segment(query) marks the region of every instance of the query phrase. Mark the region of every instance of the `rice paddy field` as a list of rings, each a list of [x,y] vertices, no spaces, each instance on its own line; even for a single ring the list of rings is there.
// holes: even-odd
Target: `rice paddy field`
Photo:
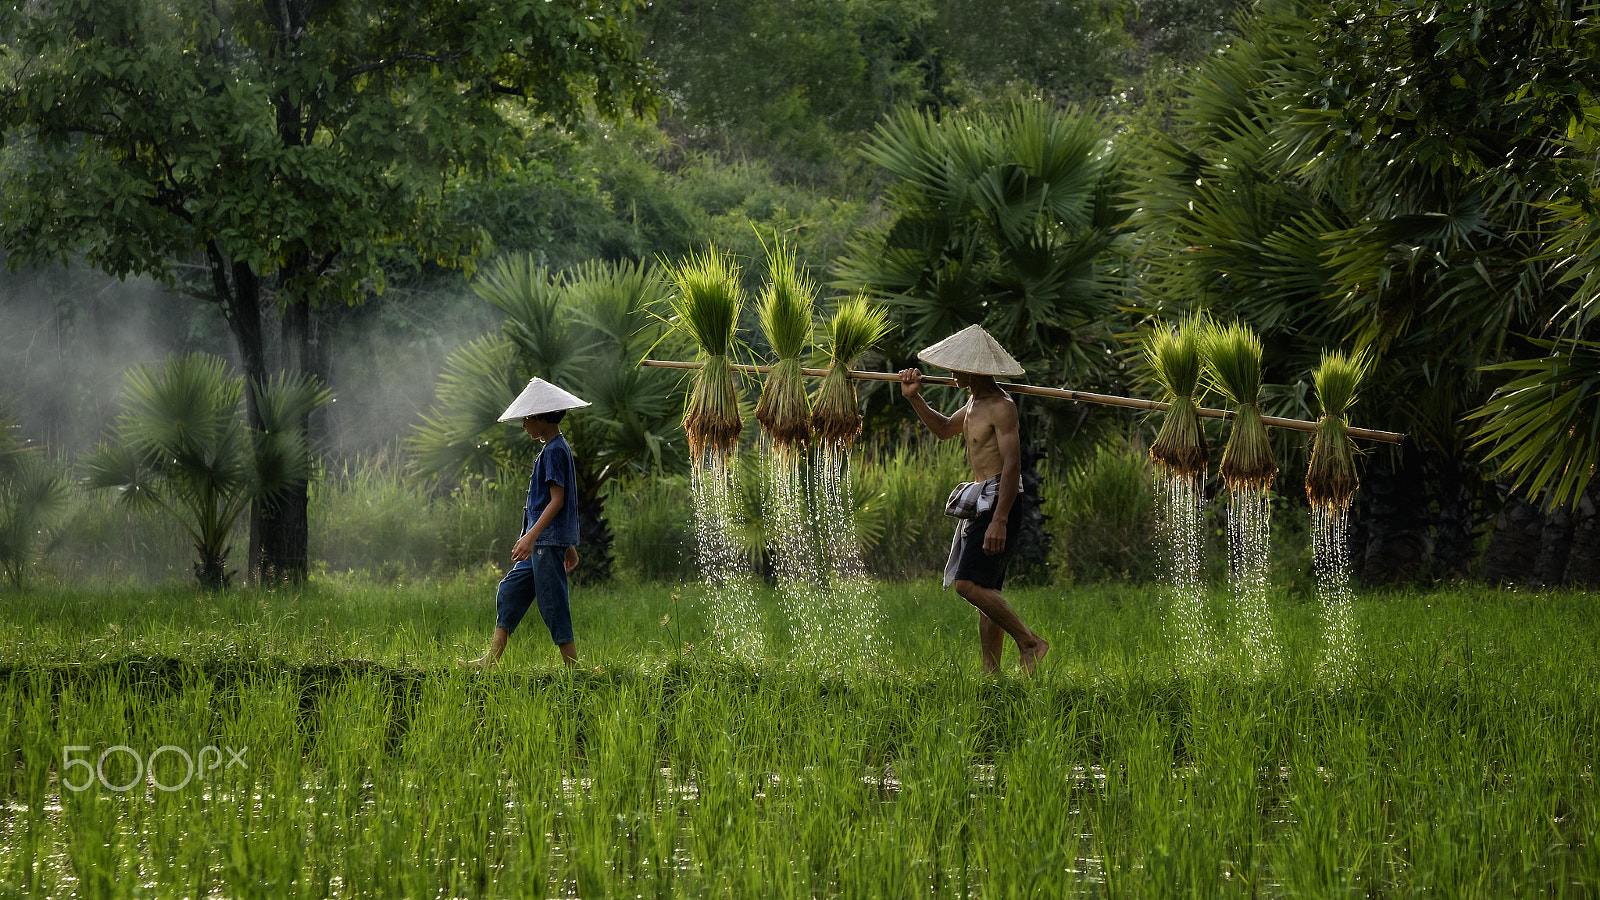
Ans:
[[[492,626],[493,574],[385,589],[326,580],[300,592],[37,592],[0,598],[0,895],[53,897],[1592,897],[1600,894],[1596,769],[1600,732],[1600,627],[1594,595],[1462,589],[1356,596],[1353,658],[1330,669],[1318,605],[1287,596],[1270,598],[1278,659],[1269,667],[1243,657],[1223,598],[1207,601],[1215,655],[1197,662],[1169,629],[1165,595],[1157,588],[1012,590],[1013,604],[1054,646],[1034,679],[1017,674],[1014,646],[1001,677],[980,676],[974,613],[937,585],[878,585],[877,660],[840,667],[804,652],[773,592],[757,590],[763,658],[744,662],[711,646],[699,587],[622,584],[574,589],[581,669],[564,671],[536,620],[523,626],[498,670],[478,673],[454,662],[482,650]]]

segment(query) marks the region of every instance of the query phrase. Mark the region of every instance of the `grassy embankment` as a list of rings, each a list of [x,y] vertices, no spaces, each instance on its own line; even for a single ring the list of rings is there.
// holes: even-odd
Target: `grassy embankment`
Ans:
[[[578,589],[574,607],[585,670],[563,673],[535,621],[516,638],[499,672],[463,672],[452,660],[479,651],[491,625],[492,579],[468,579],[401,590],[329,585],[300,594],[66,593],[8,596],[0,607],[0,722],[7,802],[0,816],[0,894],[51,896],[793,896],[1401,896],[1594,896],[1600,885],[1595,764],[1600,746],[1600,632],[1592,596],[1463,590],[1364,597],[1358,605],[1362,654],[1349,684],[1329,684],[1318,672],[1320,634],[1315,607],[1277,602],[1283,668],[1254,680],[1232,659],[1201,673],[1179,672],[1154,590],[1015,591],[1014,601],[1055,646],[1038,679],[978,677],[972,613],[933,585],[883,587],[885,659],[875,671],[826,672],[784,660],[784,622],[768,598],[770,665],[727,664],[703,646],[697,588],[615,587]],[[104,764],[105,781],[120,787],[139,776],[133,758],[170,746],[221,764],[175,789],[71,790],[110,747]],[[187,775],[180,753],[157,754],[154,779],[173,786]],[[1222,603],[1216,604],[1222,646],[1230,645]]]

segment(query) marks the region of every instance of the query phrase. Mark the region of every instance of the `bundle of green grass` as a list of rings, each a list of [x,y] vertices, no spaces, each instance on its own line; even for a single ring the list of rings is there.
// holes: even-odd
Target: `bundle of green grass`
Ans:
[[[803,450],[811,435],[811,410],[803,379],[800,358],[809,340],[816,295],[816,285],[797,265],[794,249],[779,242],[767,255],[768,278],[759,303],[759,321],[777,360],[768,371],[755,411],[755,418],[779,451]]]
[[[827,371],[816,393],[811,415],[812,429],[827,446],[849,448],[860,434],[862,423],[856,390],[848,373],[853,360],[877,345],[887,334],[890,328],[887,313],[883,307],[872,304],[863,293],[840,302],[827,326],[827,351],[830,359]]]
[[[1194,398],[1201,374],[1200,336],[1206,326],[1205,320],[1198,316],[1183,321],[1175,328],[1158,328],[1145,342],[1145,360],[1155,379],[1165,393],[1165,400],[1169,405],[1159,433],[1149,452],[1152,458],[1174,476],[1188,478],[1202,476],[1209,461],[1209,449],[1198,415]]]
[[[738,279],[738,268],[729,257],[712,248],[703,253],[692,253],[687,260],[669,268],[675,291],[671,301],[675,327],[686,331],[697,345],[704,364],[695,374],[684,420],[691,454],[696,460],[708,453],[725,457],[735,449],[743,424],[739,409],[738,388],[730,357],[736,343],[737,327],[745,296]]]
[[[1316,396],[1322,411],[1313,435],[1311,457],[1306,479],[1306,495],[1313,508],[1330,514],[1347,510],[1359,483],[1355,462],[1355,444],[1348,435],[1348,411],[1369,368],[1369,361],[1364,355],[1325,351],[1313,378]]]
[[[1203,369],[1212,388],[1226,397],[1237,406],[1219,468],[1224,484],[1232,491],[1264,491],[1269,487],[1277,471],[1269,439],[1257,400],[1260,393],[1262,345],[1257,335],[1246,325],[1237,322],[1224,326],[1212,325],[1203,331],[1200,341]]]

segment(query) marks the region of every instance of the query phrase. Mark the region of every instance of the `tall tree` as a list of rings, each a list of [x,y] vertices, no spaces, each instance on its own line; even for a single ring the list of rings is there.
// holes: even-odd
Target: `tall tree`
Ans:
[[[216,302],[228,322],[247,378],[249,419],[259,429],[262,418],[255,390],[274,368],[293,374],[317,369],[313,308],[319,303],[354,302],[383,286],[383,262],[399,254],[449,264],[469,263],[484,247],[483,232],[451,222],[441,201],[446,175],[465,169],[494,167],[516,126],[506,102],[517,101],[561,125],[594,108],[607,115],[650,108],[655,94],[630,21],[633,4],[586,0],[45,0],[0,8],[0,131],[7,142],[0,207],[0,238],[12,267],[66,260],[75,253],[117,277],[147,272]],[[303,481],[256,510],[251,567],[297,581],[306,571],[306,488]],[[264,333],[272,303],[282,316],[282,358],[271,361]]]

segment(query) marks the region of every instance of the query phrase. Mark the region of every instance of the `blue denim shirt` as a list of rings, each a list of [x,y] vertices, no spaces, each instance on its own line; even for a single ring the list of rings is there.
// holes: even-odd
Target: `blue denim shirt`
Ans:
[[[523,534],[532,527],[550,502],[550,484],[556,484],[564,487],[564,501],[561,508],[536,541],[535,546],[575,546],[579,544],[578,501],[575,479],[575,465],[571,449],[564,436],[559,433],[546,443],[536,459],[529,487],[523,522]]]

